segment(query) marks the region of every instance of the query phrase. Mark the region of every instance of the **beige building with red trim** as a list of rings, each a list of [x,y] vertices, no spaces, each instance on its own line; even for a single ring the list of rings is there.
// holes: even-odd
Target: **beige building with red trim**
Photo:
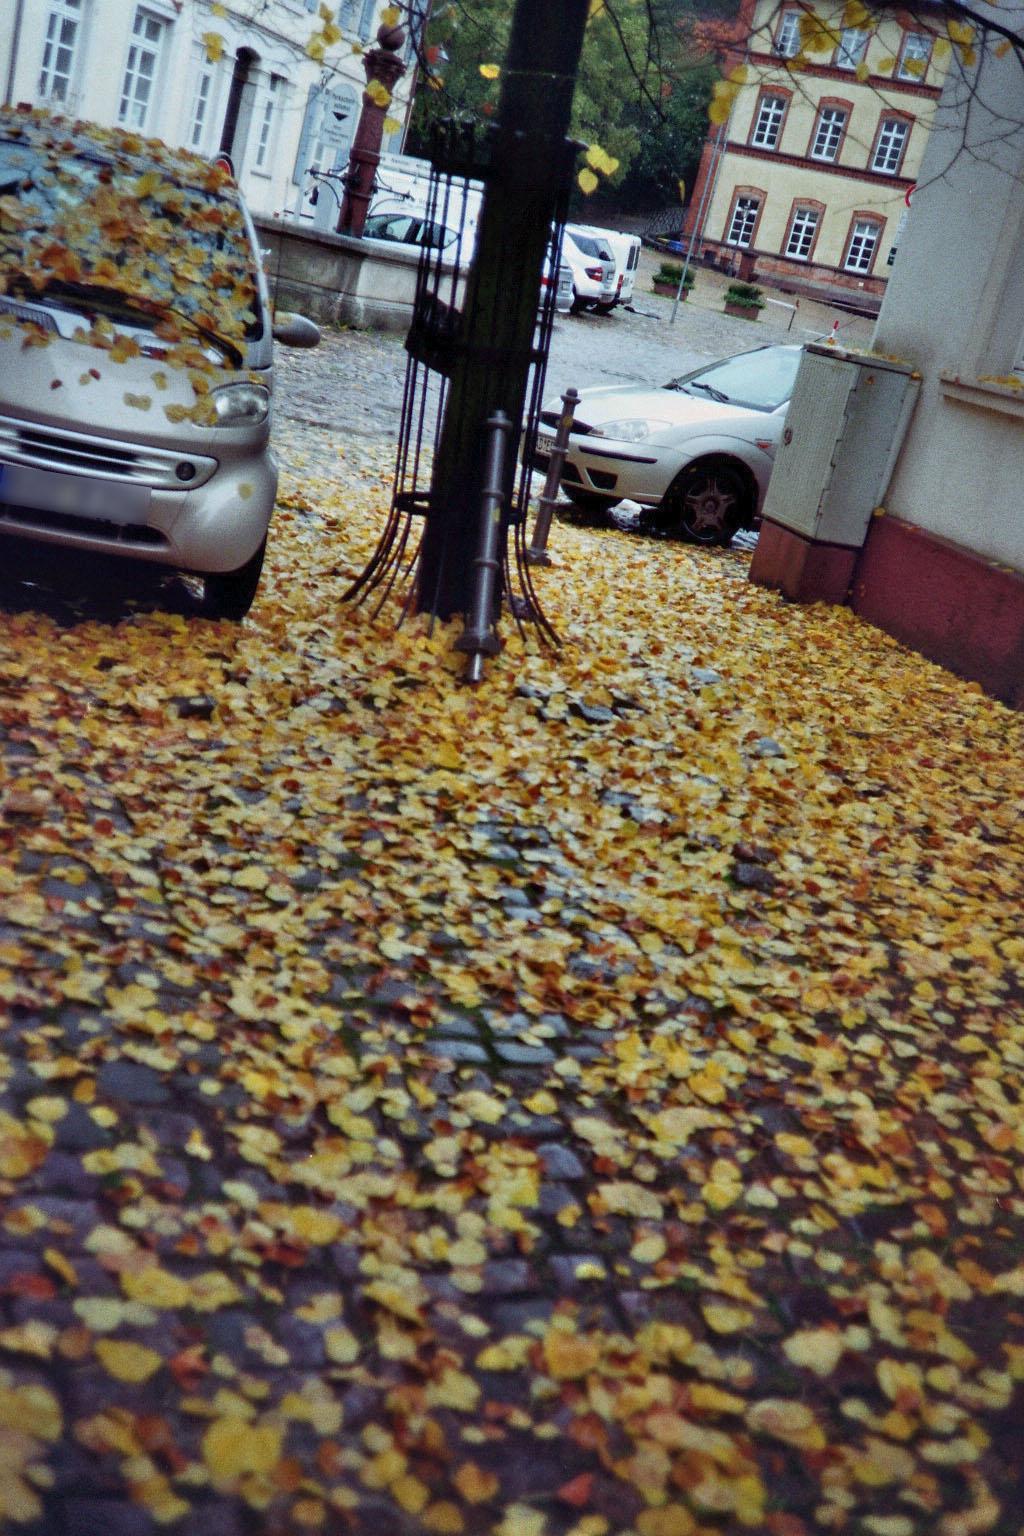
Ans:
[[[844,28],[842,7],[754,0],[744,53],[733,47],[729,62],[746,64],[746,79],[736,95],[729,120],[707,142],[684,227],[704,259],[742,277],[876,311],[893,263],[946,68],[946,56],[921,19],[891,15]],[[809,43],[807,17],[812,14],[829,29]]]

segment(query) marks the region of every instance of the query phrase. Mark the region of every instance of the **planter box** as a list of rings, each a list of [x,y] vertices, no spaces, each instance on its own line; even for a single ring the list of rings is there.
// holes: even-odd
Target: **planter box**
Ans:
[[[674,298],[678,289],[678,282],[667,282],[657,279],[652,279],[652,283],[653,291],[657,294]],[[681,297],[684,301],[690,289],[689,285],[682,290]]]
[[[760,314],[760,307],[736,304],[727,300],[724,304],[724,312],[733,317],[756,321]]]

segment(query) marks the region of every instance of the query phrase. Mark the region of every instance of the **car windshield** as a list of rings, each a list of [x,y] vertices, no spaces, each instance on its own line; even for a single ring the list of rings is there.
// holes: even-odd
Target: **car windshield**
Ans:
[[[756,410],[771,411],[778,409],[790,400],[801,355],[800,349],[795,347],[765,347],[730,358],[670,381],[664,388],[694,394],[718,401]]]
[[[254,253],[239,203],[225,172],[197,158],[117,130],[89,129],[88,134],[42,115],[0,111],[0,291],[30,298],[33,303],[116,317],[120,312],[153,325],[168,340],[183,340],[194,332],[224,341],[240,357],[239,343],[261,334]]]

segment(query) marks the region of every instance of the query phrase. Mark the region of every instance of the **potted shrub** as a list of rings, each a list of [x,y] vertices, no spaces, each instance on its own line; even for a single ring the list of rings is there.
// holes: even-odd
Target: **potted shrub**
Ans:
[[[760,311],[766,303],[761,289],[755,285],[744,282],[733,282],[726,290],[724,298],[724,310],[726,314],[757,321]]]
[[[682,264],[664,261],[652,277],[652,289],[657,293],[674,298],[679,289],[680,280],[684,277]],[[687,267],[681,296],[684,300],[694,284],[693,270]]]

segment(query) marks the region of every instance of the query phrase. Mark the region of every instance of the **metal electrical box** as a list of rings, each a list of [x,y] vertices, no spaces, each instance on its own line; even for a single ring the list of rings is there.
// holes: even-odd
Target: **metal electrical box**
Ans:
[[[921,384],[910,364],[878,358],[824,343],[808,345],[802,359],[763,509],[763,517],[813,540],[857,548],[863,544],[871,514],[884,498]]]

